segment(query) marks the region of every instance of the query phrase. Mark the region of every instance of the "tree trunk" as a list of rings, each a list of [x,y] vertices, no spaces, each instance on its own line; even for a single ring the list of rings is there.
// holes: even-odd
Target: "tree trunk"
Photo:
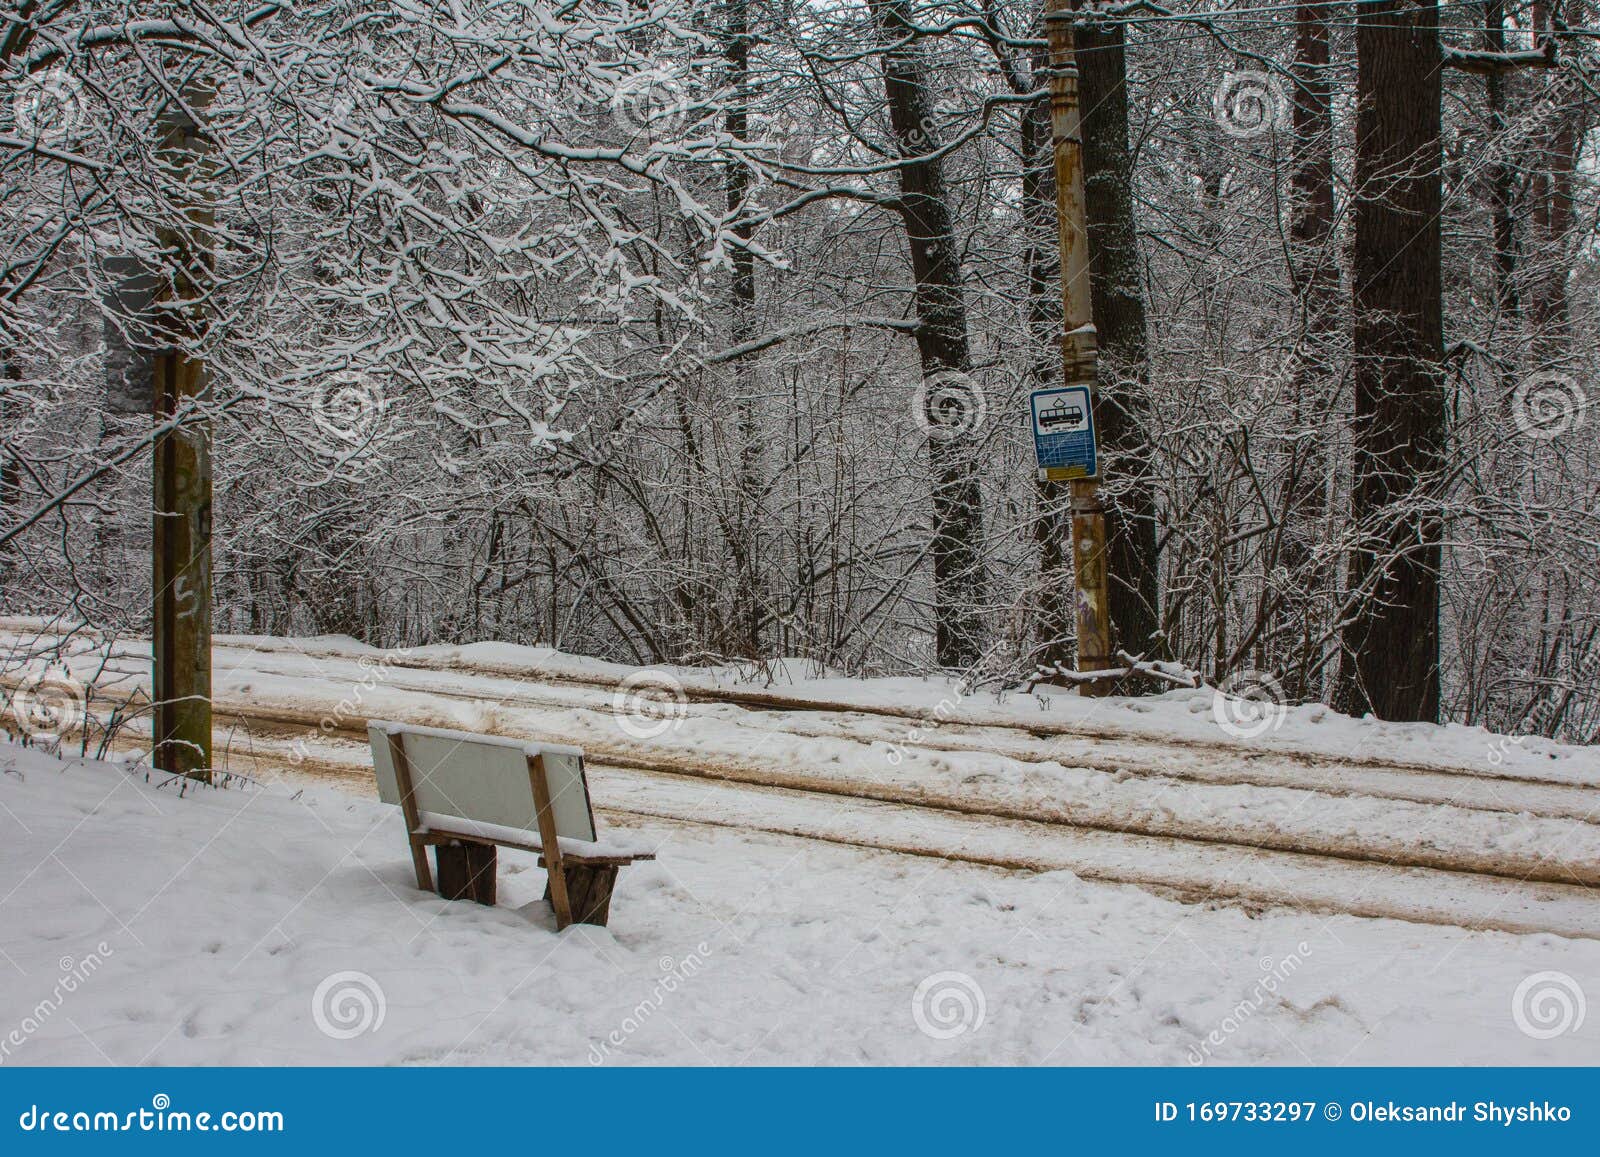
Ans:
[[[760,653],[762,602],[759,561],[760,447],[758,424],[756,366],[752,357],[740,357],[733,364],[739,443],[737,504],[731,524],[730,546],[735,567],[734,600],[731,649],[746,658],[756,658]],[[748,141],[749,53],[751,38],[747,0],[729,0],[724,44],[732,99],[725,114],[725,130],[734,141]],[[731,308],[735,340],[747,339],[754,321],[756,290],[754,259],[749,249],[737,248],[732,251]],[[751,184],[750,171],[740,158],[727,165],[726,178],[727,207],[731,215],[741,213]],[[741,223],[733,230],[741,240],[750,241],[754,227]]]
[[[1358,600],[1344,630],[1340,706],[1392,720],[1437,721],[1440,703],[1439,644],[1441,521],[1432,485],[1442,465],[1447,429],[1442,357],[1440,126],[1441,122],[1441,66],[1437,5],[1375,0],[1359,9],[1356,38],[1358,58],[1353,275],[1355,378],[1353,521],[1359,538],[1351,563],[1351,588]]]
[[[1338,334],[1339,267],[1334,238],[1333,136],[1328,9],[1325,5],[1303,0],[1296,11],[1290,233],[1290,272],[1301,314],[1301,341],[1293,366],[1293,406],[1281,554],[1287,590],[1284,596],[1300,625],[1299,654],[1283,673],[1284,692],[1294,701],[1321,695],[1314,673],[1320,657],[1314,603],[1325,592],[1331,568],[1313,565],[1316,547],[1325,538],[1326,484],[1328,469],[1326,424],[1335,373],[1333,350]]]
[[[17,509],[21,478],[20,460],[15,454],[6,453],[0,461],[0,525],[8,528],[13,518],[21,512]],[[14,399],[8,396],[23,377],[18,359],[8,350],[0,347],[0,373],[7,384],[0,393],[0,423],[9,426],[20,411]],[[10,543],[0,548],[0,552],[10,552]]]
[[[20,508],[21,486],[21,461],[17,453],[0,450],[0,529],[8,529],[24,515]],[[19,403],[12,395],[16,384],[22,380],[22,371],[15,354],[5,347],[0,347],[0,372],[6,384],[0,388],[0,423],[11,437],[16,438],[20,431],[13,428],[13,423],[21,424]],[[17,544],[9,541],[0,546],[0,596],[9,595],[17,562]]]
[[[894,46],[881,54],[886,98],[899,153],[907,161],[898,167],[901,195],[898,205],[911,252],[919,324],[916,337],[924,383],[932,481],[933,543],[937,662],[944,667],[969,667],[979,659],[987,598],[982,501],[977,468],[976,412],[969,407],[963,415],[934,412],[936,403],[947,402],[961,407],[960,396],[970,364],[967,322],[958,253],[941,160],[937,158],[937,111],[930,65],[909,36],[912,26],[907,0],[870,0],[871,10],[886,41]]]
[[[1138,653],[1164,652],[1159,632],[1159,567],[1150,456],[1146,432],[1147,338],[1133,205],[1132,164],[1128,135],[1125,51],[1122,24],[1104,26],[1078,25],[1074,31],[1075,60],[1079,68],[1087,228],[1090,252],[1092,309],[1098,342],[1100,375],[1095,409],[1106,510],[1108,596],[1113,645]],[[1085,0],[1073,0],[1074,11],[1082,8]]]
[[[1487,176],[1487,189],[1491,204],[1496,280],[1496,297],[1500,327],[1513,323],[1520,311],[1516,283],[1516,248],[1512,209],[1516,177],[1514,168],[1505,156],[1507,117],[1506,79],[1500,71],[1492,69],[1485,74],[1485,90],[1489,124],[1495,151]],[[1484,0],[1485,26],[1484,44],[1487,51],[1497,53],[1505,51],[1506,43],[1504,26],[1505,10],[1504,0]],[[1511,381],[1507,383],[1506,405],[1510,403]]]
[[[1582,112],[1577,94],[1563,100],[1557,93],[1542,138],[1536,144],[1531,185],[1531,223],[1536,254],[1527,305],[1536,372],[1562,369],[1567,366],[1574,350],[1567,282],[1571,266],[1569,244],[1574,218],[1573,185],[1582,145]],[[1535,33],[1541,44],[1552,34],[1553,23],[1561,4],[1536,2],[1531,6]],[[1556,72],[1545,82],[1550,90],[1563,82],[1563,76]]]
[[[1330,98],[1329,24],[1324,5],[1307,1],[1297,10],[1293,119],[1294,129],[1291,225],[1292,277],[1305,315],[1305,349],[1296,364],[1296,399],[1311,402],[1325,385],[1331,369],[1328,346],[1336,335],[1339,282],[1338,260],[1332,245],[1335,210],[1333,174],[1333,131]]]

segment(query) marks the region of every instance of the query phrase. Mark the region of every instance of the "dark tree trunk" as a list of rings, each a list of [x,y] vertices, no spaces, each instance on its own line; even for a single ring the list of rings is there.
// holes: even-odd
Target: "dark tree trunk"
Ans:
[[[7,453],[0,461],[0,526],[9,527],[13,517],[20,513],[17,509],[21,478],[20,463],[16,455]],[[19,412],[19,407],[9,395],[16,384],[22,380],[22,372],[17,360],[8,350],[0,348],[0,374],[7,384],[0,388],[0,422],[9,425]],[[0,551],[9,551],[9,545],[0,547]]]
[[[1079,26],[1074,31],[1075,61],[1079,68],[1087,228],[1090,252],[1092,309],[1098,341],[1100,377],[1095,407],[1106,499],[1107,573],[1113,645],[1138,653],[1163,652],[1159,638],[1159,563],[1146,427],[1147,347],[1145,313],[1133,206],[1132,161],[1129,144],[1123,26]],[[1075,10],[1084,0],[1073,0]]]
[[[760,655],[762,608],[759,526],[760,484],[756,367],[752,358],[738,358],[733,367],[738,412],[739,454],[736,509],[729,525],[729,538],[736,574],[731,649],[746,658]],[[747,0],[729,0],[724,48],[733,98],[726,111],[725,127],[730,139],[748,141],[748,124],[750,23]],[[756,285],[754,258],[748,248],[733,249],[731,291],[734,340],[747,339],[754,320]],[[726,185],[728,211],[734,214],[742,212],[751,185],[750,171],[740,159],[727,166]],[[753,237],[753,227],[747,223],[735,226],[735,235],[747,242]]]
[[[1442,464],[1447,428],[1442,359],[1440,126],[1441,122],[1441,65],[1437,5],[1374,0],[1358,10],[1358,60],[1353,273],[1355,378],[1353,521],[1360,539],[1351,561],[1351,588],[1360,596],[1344,630],[1340,706],[1392,720],[1437,721],[1440,702],[1439,645],[1441,522],[1433,483]]]
[[[1334,198],[1329,29],[1326,5],[1303,2],[1297,11],[1293,119],[1294,129],[1291,224],[1292,274],[1305,316],[1306,349],[1296,365],[1298,397],[1312,399],[1325,384],[1330,371],[1329,345],[1336,334],[1339,284],[1337,257],[1332,245],[1335,210]]]
[[[1325,5],[1306,0],[1296,9],[1296,36],[1293,68],[1293,130],[1290,223],[1290,272],[1301,313],[1301,342],[1293,367],[1293,440],[1290,444],[1280,557],[1288,588],[1283,597],[1302,626],[1298,657],[1283,672],[1286,695],[1295,700],[1317,697],[1321,692],[1313,673],[1321,664],[1314,626],[1319,617],[1308,604],[1325,594],[1333,569],[1313,564],[1316,546],[1324,537],[1328,464],[1325,424],[1333,403],[1334,346],[1338,336],[1340,278],[1334,236],[1333,128],[1330,95],[1329,9]]]
[[[1323,251],[1333,228],[1334,208],[1329,21],[1328,5],[1312,1],[1300,4],[1296,14],[1296,45],[1293,72],[1294,171],[1292,183],[1296,198],[1290,234],[1299,252],[1295,280],[1304,293],[1320,286],[1324,297],[1332,297],[1337,289],[1337,273]]]
[[[1516,245],[1512,210],[1516,177],[1514,167],[1504,155],[1506,130],[1508,126],[1506,78],[1500,71],[1491,69],[1485,75],[1485,90],[1489,124],[1495,146],[1495,158],[1489,166],[1486,185],[1491,207],[1496,276],[1496,298],[1502,326],[1513,323],[1520,311],[1516,282]],[[1504,0],[1485,0],[1485,50],[1496,53],[1505,51],[1506,43],[1504,26],[1505,10]],[[1513,381],[1507,383],[1507,406],[1510,392]]]
[[[882,54],[886,99],[899,153],[908,161],[898,167],[901,192],[899,207],[910,249],[919,324],[916,337],[924,382],[938,382],[942,375],[965,375],[971,365],[959,257],[941,162],[937,157],[937,110],[930,65],[908,35],[912,28],[907,0],[870,0],[871,10],[887,42],[896,45]],[[932,555],[935,585],[937,662],[944,667],[968,667],[979,659],[987,594],[982,505],[977,466],[975,429],[958,420],[952,425],[929,412],[933,521]]]
[[[1558,95],[1536,150],[1531,193],[1532,227],[1536,256],[1526,305],[1537,372],[1564,368],[1573,354],[1571,318],[1566,285],[1571,266],[1569,244],[1574,218],[1573,185],[1582,145],[1582,113],[1576,95],[1563,99]],[[1559,0],[1549,3],[1538,0],[1531,6],[1535,32],[1541,43],[1550,37],[1561,7]],[[1560,74],[1553,74],[1545,83],[1552,89],[1561,82]]]
[[[24,515],[20,509],[21,481],[21,463],[16,454],[0,451],[0,529],[9,529]],[[0,387],[0,426],[7,426],[7,432],[15,436],[16,432],[8,427],[20,418],[18,402],[10,395],[23,376],[15,355],[0,346],[0,372],[6,385]],[[8,594],[16,562],[14,543],[8,542],[0,546],[0,595]]]

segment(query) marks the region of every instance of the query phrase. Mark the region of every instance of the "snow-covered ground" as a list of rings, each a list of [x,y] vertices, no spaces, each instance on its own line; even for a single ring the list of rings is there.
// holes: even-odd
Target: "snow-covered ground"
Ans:
[[[1140,700],[974,692],[937,679],[848,680],[793,663],[707,670],[622,667],[542,649],[492,644],[379,652],[347,638],[287,639],[223,636],[214,651],[218,749],[225,766],[257,776],[281,775],[287,766],[367,790],[371,776],[364,722],[376,718],[584,746],[600,799],[642,820],[702,822],[969,860],[995,867],[1072,871],[1086,878],[1165,886],[1214,898],[1500,930],[1600,937],[1600,799],[1600,750],[1493,736],[1481,731],[1353,720],[1318,706],[1261,712],[1204,688]],[[95,688],[95,710],[147,688],[149,654],[139,639],[106,646],[85,634],[53,678]],[[59,636],[39,638],[40,625],[10,620],[13,663],[37,677]]]
[[[415,890],[398,811],[334,787],[281,783],[182,792],[131,767],[57,759],[6,745],[0,758],[0,1064],[431,1063],[1112,1063],[1186,1064],[1600,1063],[1600,1014],[1577,1021],[1584,994],[1600,994],[1600,942],[1178,903],[1133,887],[1087,882],[1067,873],[1015,873],[768,834],[660,821],[635,831],[659,844],[659,860],[623,871],[608,931],[578,925],[556,934],[533,859],[502,850],[500,907],[447,902]]]

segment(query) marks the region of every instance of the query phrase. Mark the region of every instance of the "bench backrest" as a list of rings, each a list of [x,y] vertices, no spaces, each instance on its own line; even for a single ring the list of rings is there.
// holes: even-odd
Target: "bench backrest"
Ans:
[[[524,831],[537,835],[540,831],[532,774],[542,764],[558,836],[591,843],[597,839],[583,763],[583,752],[578,748],[375,720],[369,723],[369,735],[380,798],[390,804],[402,804],[402,788],[390,744],[392,736],[402,743],[417,810],[437,825],[438,818],[463,820],[469,824]]]

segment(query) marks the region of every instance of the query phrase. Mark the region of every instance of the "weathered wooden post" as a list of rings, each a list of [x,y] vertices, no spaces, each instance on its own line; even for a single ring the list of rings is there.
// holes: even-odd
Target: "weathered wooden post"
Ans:
[[[1058,226],[1064,314],[1062,385],[1086,389],[1091,400],[1097,396],[1097,339],[1092,314],[1089,253],[1084,194],[1083,155],[1072,20],[1063,0],[1053,0],[1046,16],[1051,60],[1051,114],[1058,211]],[[1098,475],[1070,478],[1077,637],[1077,667],[1084,674],[1113,667],[1107,586],[1105,523]],[[1079,683],[1081,695],[1108,694],[1114,680],[1093,679]]]
[[[211,637],[212,631],[212,474],[209,419],[192,412],[208,399],[205,366],[190,350],[205,328],[205,292],[211,260],[208,235],[214,219],[206,189],[208,142],[188,111],[174,106],[162,117],[158,158],[180,193],[176,199],[184,219],[162,228],[158,235],[172,281],[164,287],[158,315],[163,344],[152,360],[154,418],[159,427],[187,414],[183,424],[157,437],[153,452],[153,689],[155,702],[152,761],[159,769],[210,782],[212,773]],[[185,93],[189,108],[198,114],[207,106],[209,93],[192,85]]]

